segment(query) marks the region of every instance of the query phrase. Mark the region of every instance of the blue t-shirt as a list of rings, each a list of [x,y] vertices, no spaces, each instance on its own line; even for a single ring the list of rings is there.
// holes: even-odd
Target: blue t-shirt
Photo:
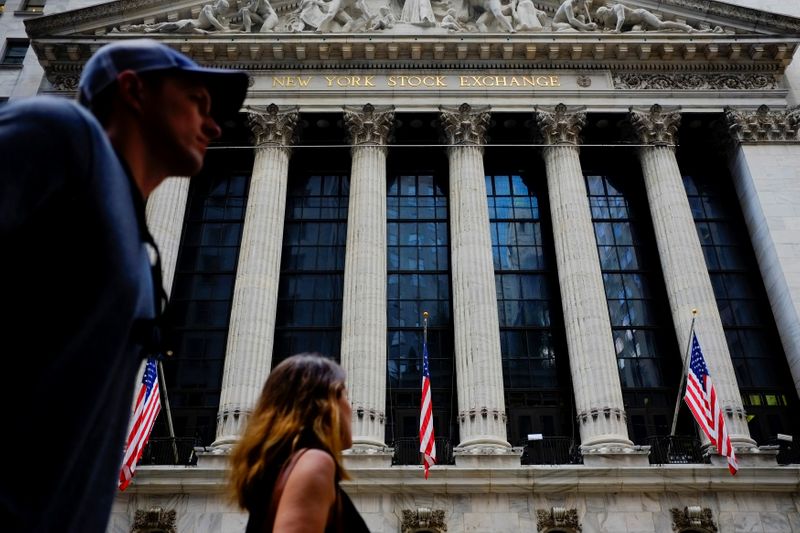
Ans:
[[[0,529],[7,532],[105,532],[116,489],[142,351],[130,335],[135,320],[154,316],[153,285],[147,249],[138,221],[132,184],[103,130],[93,116],[74,102],[50,97],[37,97],[0,106],[0,303],[4,308],[0,322],[0,350],[6,370],[0,392],[3,409],[3,436],[0,440]]]

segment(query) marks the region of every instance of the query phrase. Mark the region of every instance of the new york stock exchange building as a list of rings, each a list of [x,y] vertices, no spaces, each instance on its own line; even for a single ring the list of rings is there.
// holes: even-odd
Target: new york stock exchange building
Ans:
[[[171,178],[152,195],[146,209],[161,247],[180,341],[176,356],[163,362],[175,441],[163,410],[132,485],[116,499],[109,531],[242,532],[247,517],[226,501],[227,457],[272,367],[292,353],[317,350],[341,362],[348,374],[355,444],[345,458],[353,479],[343,484],[374,532],[800,532],[800,108],[800,72],[792,62],[800,37],[800,6],[766,0],[512,0],[118,0],[108,3],[48,0],[43,13],[7,0],[1,26],[18,37],[2,46],[30,46],[19,68],[0,71],[37,92],[73,97],[82,65],[100,45],[149,35],[204,64],[248,70],[252,80],[244,108],[209,152],[203,172],[191,180]],[[692,331],[697,334],[739,464],[733,477],[680,398]],[[427,331],[438,464],[424,480],[418,449],[424,310],[430,314]]]

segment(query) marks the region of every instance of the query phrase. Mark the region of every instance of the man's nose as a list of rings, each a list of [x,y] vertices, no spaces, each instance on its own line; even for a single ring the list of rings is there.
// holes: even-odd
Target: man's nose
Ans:
[[[212,116],[207,116],[203,124],[203,130],[205,135],[211,140],[218,138],[221,134],[221,128]]]

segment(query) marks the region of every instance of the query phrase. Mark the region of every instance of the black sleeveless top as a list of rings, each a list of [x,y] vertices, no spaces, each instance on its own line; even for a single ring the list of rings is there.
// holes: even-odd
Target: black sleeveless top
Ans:
[[[336,500],[331,510],[332,514],[324,533],[370,533],[369,529],[350,498],[336,481]],[[246,533],[272,533],[274,516],[270,516],[270,507],[272,500],[274,486],[280,474],[268,479],[262,479],[256,486],[254,504],[250,506],[250,512],[246,530]]]

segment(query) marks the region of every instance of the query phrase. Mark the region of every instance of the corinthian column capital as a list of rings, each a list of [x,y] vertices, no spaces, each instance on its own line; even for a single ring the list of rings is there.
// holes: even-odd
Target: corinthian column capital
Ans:
[[[781,110],[771,110],[767,105],[762,105],[756,110],[745,110],[725,107],[725,117],[728,123],[729,130],[734,139],[746,143],[759,143],[800,141],[800,105]]]
[[[394,106],[381,106],[377,108],[369,103],[362,107],[354,106],[344,106],[344,119],[353,145],[384,145],[388,142],[394,123]]]
[[[295,139],[295,132],[299,114],[296,107],[282,110],[275,104],[271,104],[265,108],[247,107],[247,123],[251,130],[253,141],[256,146],[270,145],[280,147],[290,147]]]
[[[536,121],[547,145],[575,145],[579,144],[579,135],[586,122],[585,106],[569,109],[565,104],[559,104],[553,108],[537,108],[535,112]]]
[[[674,146],[677,142],[677,133],[681,120],[680,107],[663,108],[659,104],[655,104],[648,109],[630,107],[629,118],[640,143],[657,146]]]
[[[486,132],[490,119],[490,114],[488,106],[475,109],[466,102],[457,107],[440,106],[440,116],[446,143],[452,145],[475,145],[482,146],[486,141]]]

